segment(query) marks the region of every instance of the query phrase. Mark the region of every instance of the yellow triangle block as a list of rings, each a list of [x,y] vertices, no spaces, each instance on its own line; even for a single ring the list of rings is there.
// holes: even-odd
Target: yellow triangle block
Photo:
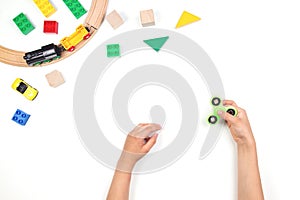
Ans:
[[[181,16],[176,26],[176,28],[180,28],[181,27],[192,23],[197,21],[201,20],[201,18],[190,13],[186,11],[184,11]]]

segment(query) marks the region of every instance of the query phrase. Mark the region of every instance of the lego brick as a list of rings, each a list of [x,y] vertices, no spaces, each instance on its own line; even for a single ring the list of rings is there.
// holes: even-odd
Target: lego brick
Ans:
[[[21,110],[17,109],[17,110],[14,115],[12,119],[14,121],[19,124],[23,126],[25,126],[30,116],[30,115],[26,113]]]
[[[58,34],[58,22],[54,21],[44,21],[44,27],[43,32],[46,33],[54,33]]]
[[[78,19],[82,16],[87,12],[85,9],[78,0],[63,0],[63,1],[72,13],[76,18],[77,19]]]
[[[20,14],[13,19],[13,20],[17,26],[24,35],[26,35],[31,32],[31,31],[35,29],[35,28],[29,20],[24,13],[20,13]]]
[[[120,56],[120,45],[118,44],[110,44],[108,45],[107,46],[107,57],[116,57]]]
[[[145,27],[155,25],[154,13],[152,9],[148,10],[146,10],[140,11],[140,17],[142,26]]]
[[[50,73],[46,74],[46,78],[50,86],[55,88],[63,84],[64,82],[65,84],[65,81],[61,73],[62,72],[60,72],[56,70],[55,70]]]
[[[181,16],[177,23],[176,28],[180,28],[181,27],[195,22],[201,20],[201,18],[186,11],[184,11]]]
[[[53,5],[48,1],[50,0],[33,0],[36,5],[45,17],[47,17],[47,18],[52,15],[52,14],[56,12],[56,10]]]
[[[165,36],[167,37],[153,38],[155,39],[144,40],[144,42],[156,51],[158,52],[166,42],[169,38],[169,36]]]
[[[109,14],[106,16],[106,18],[108,22],[112,27],[114,29],[116,29],[124,23],[123,19],[121,17],[116,11],[115,9],[114,11],[113,11]]]

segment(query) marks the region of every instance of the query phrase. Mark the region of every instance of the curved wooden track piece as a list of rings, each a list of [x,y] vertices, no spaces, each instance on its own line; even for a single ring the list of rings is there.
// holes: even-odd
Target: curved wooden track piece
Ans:
[[[84,26],[89,27],[91,36],[92,38],[102,23],[104,19],[107,7],[108,1],[109,0],[93,0],[90,8],[84,23]],[[13,50],[0,45],[0,62],[14,66],[25,67],[29,67],[23,57],[25,54],[25,52]],[[75,51],[71,52],[65,51],[62,54],[61,58],[48,63],[45,63],[41,65],[35,66],[37,67],[44,66],[58,62],[61,60],[66,58],[73,54],[83,47],[86,43],[90,41],[91,38],[87,39],[89,40],[84,40],[77,45]]]

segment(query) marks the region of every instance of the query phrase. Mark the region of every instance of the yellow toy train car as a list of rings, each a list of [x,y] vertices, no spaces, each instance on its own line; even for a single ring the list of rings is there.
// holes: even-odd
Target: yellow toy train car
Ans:
[[[76,29],[76,30],[73,34],[68,37],[64,37],[60,42],[64,49],[71,52],[75,50],[75,46],[83,40],[89,39],[88,38],[92,35],[89,32],[88,28],[84,27],[83,25],[79,25]]]

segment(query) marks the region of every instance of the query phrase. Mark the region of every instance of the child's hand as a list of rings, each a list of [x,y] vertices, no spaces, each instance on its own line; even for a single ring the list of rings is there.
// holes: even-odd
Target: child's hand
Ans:
[[[137,161],[147,154],[149,152],[156,142],[158,135],[156,132],[152,137],[149,137],[150,134],[155,132],[161,129],[161,126],[157,124],[149,123],[143,123],[145,124],[140,124],[133,129],[128,135],[125,142],[122,155],[121,156],[118,165],[118,170],[122,171],[131,172],[133,168]]]
[[[219,116],[223,118],[226,122],[229,128],[233,138],[239,146],[240,145],[255,145],[255,141],[253,135],[249,121],[245,110],[237,106],[237,105],[234,101],[228,100],[224,100],[223,102],[224,106],[233,106],[237,109],[238,113],[239,114],[235,117],[230,114],[229,113],[220,111],[218,112]]]

